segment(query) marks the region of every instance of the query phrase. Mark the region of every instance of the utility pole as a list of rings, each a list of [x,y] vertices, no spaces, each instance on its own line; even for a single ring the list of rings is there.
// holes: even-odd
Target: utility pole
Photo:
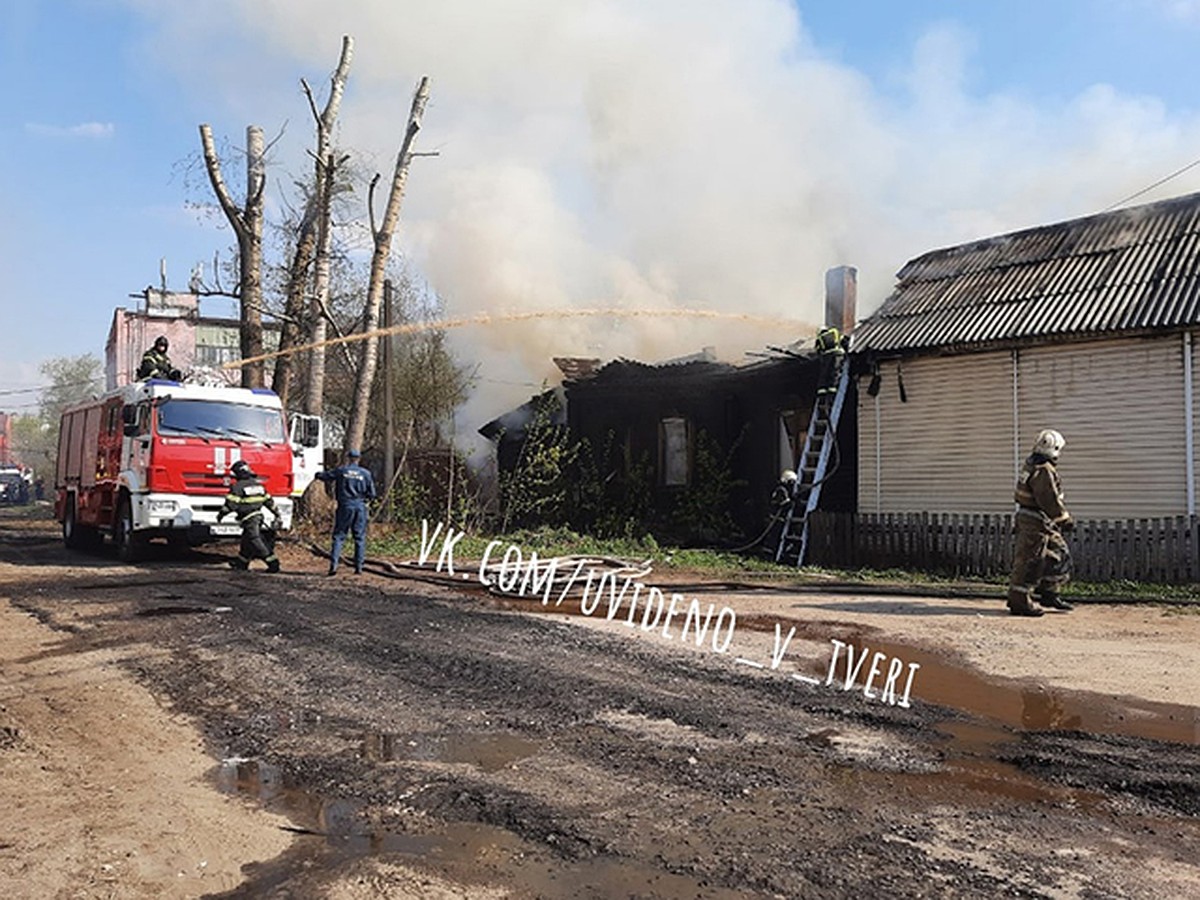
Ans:
[[[385,500],[385,514],[387,522],[394,522],[394,511],[392,487],[395,475],[394,442],[395,435],[393,386],[394,382],[394,337],[388,330],[393,326],[393,282],[387,278],[384,282],[384,303],[383,316],[385,333],[383,339],[384,367],[385,444],[384,461],[384,482],[387,492]]]

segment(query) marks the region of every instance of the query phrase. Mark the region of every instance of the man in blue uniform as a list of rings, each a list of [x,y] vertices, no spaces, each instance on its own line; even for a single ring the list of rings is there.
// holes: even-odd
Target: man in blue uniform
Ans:
[[[348,460],[347,464],[326,472],[318,472],[315,477],[321,481],[333,483],[337,505],[333,529],[330,566],[327,574],[331,576],[336,574],[344,542],[348,533],[353,536],[355,548],[355,572],[360,575],[363,570],[368,515],[367,502],[376,498],[376,490],[371,472],[358,464],[361,454],[357,449],[351,449],[347,454]]]

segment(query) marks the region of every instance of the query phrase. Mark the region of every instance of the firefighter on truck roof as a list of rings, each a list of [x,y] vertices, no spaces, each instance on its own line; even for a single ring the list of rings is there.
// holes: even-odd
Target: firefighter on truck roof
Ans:
[[[277,520],[279,515],[273,499],[247,463],[243,460],[237,460],[230,469],[236,480],[225,499],[225,504],[217,516],[218,521],[230,513],[234,514],[242,528],[242,535],[239,555],[228,563],[232,568],[243,570],[248,569],[252,559],[263,559],[266,563],[268,572],[275,573],[280,571],[280,563],[263,534],[264,525],[263,510],[268,508]]]
[[[160,335],[155,341],[153,346],[144,353],[137,374],[137,380],[143,380],[156,378],[177,381],[182,379],[182,373],[173,367],[168,356],[169,343],[166,335]]]

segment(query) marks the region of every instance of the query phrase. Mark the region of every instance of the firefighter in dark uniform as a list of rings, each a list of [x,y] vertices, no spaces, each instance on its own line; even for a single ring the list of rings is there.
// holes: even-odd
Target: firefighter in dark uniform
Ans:
[[[362,574],[365,557],[365,545],[368,517],[367,502],[376,498],[376,490],[371,471],[357,464],[361,456],[359,450],[352,449],[347,452],[347,464],[326,472],[318,472],[315,477],[324,482],[333,483],[336,501],[336,509],[328,574],[335,576],[347,534],[353,535],[355,549],[355,573]]]
[[[837,384],[841,366],[849,346],[849,336],[841,334],[836,327],[829,326],[822,329],[817,334],[815,345],[819,363],[817,399],[830,398],[837,392]]]
[[[229,563],[232,568],[243,570],[248,569],[252,559],[263,559],[266,563],[268,572],[275,573],[280,571],[280,564],[268,539],[264,537],[264,509],[268,509],[278,519],[277,508],[271,496],[245,461],[237,460],[230,469],[235,481],[225,499],[225,504],[216,517],[219,521],[228,514],[233,514],[242,528],[242,535],[239,555]]]
[[[143,356],[136,376],[138,380],[157,378],[179,381],[182,376],[181,372],[173,367],[168,356],[169,343],[166,336],[159,336],[155,341],[151,349],[147,350]]]
[[[1015,488],[1016,503],[1014,560],[1010,580],[1007,605],[1013,616],[1042,616],[1044,607],[1069,612],[1073,607],[1058,596],[1060,589],[1070,578],[1071,557],[1064,533],[1074,529],[1074,521],[1065,506],[1057,464],[1065,440],[1058,431],[1044,429],[1036,437],[1031,454],[1024,463]]]

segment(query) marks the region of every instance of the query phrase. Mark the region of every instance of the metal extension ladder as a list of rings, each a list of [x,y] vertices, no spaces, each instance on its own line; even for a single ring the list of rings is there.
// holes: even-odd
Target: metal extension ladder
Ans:
[[[822,487],[829,471],[829,464],[836,442],[838,424],[848,389],[851,365],[848,358],[842,358],[835,394],[818,395],[809,423],[803,448],[796,471],[797,478],[792,491],[792,499],[780,535],[779,543],[775,555],[775,562],[794,559],[797,567],[802,566],[805,560],[809,536],[809,520],[811,512],[818,507]]]

